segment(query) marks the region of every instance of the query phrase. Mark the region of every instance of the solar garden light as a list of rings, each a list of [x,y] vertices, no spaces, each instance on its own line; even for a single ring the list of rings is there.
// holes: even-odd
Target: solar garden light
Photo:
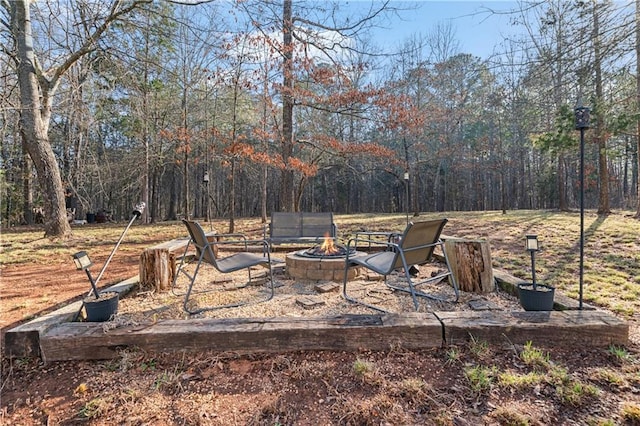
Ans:
[[[532,282],[534,292],[537,288],[536,280],[535,259],[535,252],[539,251],[539,243],[536,235],[532,234],[528,234],[526,237],[526,248],[530,253],[531,257],[532,275]]]
[[[584,107],[580,99],[574,111],[575,115],[575,129],[580,131],[580,173],[579,177],[580,183],[580,241],[579,245],[580,249],[579,272],[579,309],[583,310],[583,287],[584,265],[584,131],[590,127],[590,111],[588,107]]]
[[[97,287],[89,269],[93,264],[88,255],[85,251],[81,251],[72,255],[74,263],[75,263],[77,270],[84,270],[86,273],[92,286],[93,292],[97,300],[99,297]]]

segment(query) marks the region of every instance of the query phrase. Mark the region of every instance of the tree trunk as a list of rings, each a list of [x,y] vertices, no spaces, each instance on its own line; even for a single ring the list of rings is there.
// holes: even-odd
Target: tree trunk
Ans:
[[[635,12],[636,24],[636,75],[636,89],[637,93],[636,95],[638,104],[640,105],[640,0],[636,0],[636,8]],[[637,136],[636,134],[637,151],[636,160],[638,164],[638,170],[640,170],[640,117],[637,123]],[[637,195],[636,206],[636,212],[635,217],[640,219],[640,182],[636,182]]]
[[[236,176],[235,178],[236,170],[236,160],[234,156],[231,161],[231,175],[230,180],[229,203],[229,222],[228,233],[235,233],[235,210],[236,208],[235,203],[236,189],[235,191],[236,183]]]
[[[565,161],[564,152],[560,152],[558,157],[557,172],[558,177],[557,179],[558,189],[559,205],[559,209],[561,212],[565,212],[569,210],[567,205],[566,196],[566,190],[565,169],[564,165]]]
[[[293,42],[292,33],[293,29],[292,16],[292,0],[283,0],[283,40],[284,44],[283,83],[282,95],[283,101],[282,146],[281,152],[283,163],[283,168],[281,177],[280,200],[280,210],[292,212],[295,210],[294,206],[293,185],[294,177],[293,172],[289,167],[289,160],[293,153],[293,109],[294,105],[293,96]]]
[[[169,250],[165,248],[151,248],[143,251],[140,257],[139,270],[140,284],[140,288],[144,290],[152,290],[158,293],[169,290],[171,286],[176,273],[176,264],[175,255]]]
[[[26,144],[24,140],[22,145],[23,149],[22,173],[23,189],[23,222],[29,225],[34,224],[33,205],[33,195],[31,173],[32,172],[31,161],[26,151]]]
[[[44,199],[44,222],[45,236],[65,238],[71,236],[71,228],[66,215],[64,190],[58,164],[48,138],[48,128],[51,110],[52,98],[52,91],[48,81],[43,76],[39,82],[37,75],[29,8],[27,0],[17,0],[11,3],[13,32],[15,36],[18,49],[18,76],[20,89],[21,111],[20,121],[24,143],[37,171],[38,179]]]
[[[595,137],[598,148],[599,180],[599,196],[598,215],[605,215],[610,213],[609,196],[609,177],[607,161],[607,157],[606,140],[604,136],[604,122],[600,105],[603,105],[604,100],[602,74],[602,61],[600,48],[599,19],[597,3],[593,1],[594,27],[594,59],[596,91],[596,96],[597,104],[595,109],[596,119]]]

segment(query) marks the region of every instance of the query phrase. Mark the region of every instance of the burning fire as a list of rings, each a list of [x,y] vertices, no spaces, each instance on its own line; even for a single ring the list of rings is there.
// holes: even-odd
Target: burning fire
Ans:
[[[305,257],[315,257],[319,258],[330,257],[334,258],[336,257],[345,256],[347,253],[347,248],[340,244],[334,242],[327,232],[324,237],[323,243],[315,246],[307,250],[300,251],[298,254]]]
[[[319,252],[325,255],[331,255],[335,254],[339,252],[339,248],[335,245],[333,240],[334,239],[330,238],[329,233],[325,234],[323,243],[320,245]]]

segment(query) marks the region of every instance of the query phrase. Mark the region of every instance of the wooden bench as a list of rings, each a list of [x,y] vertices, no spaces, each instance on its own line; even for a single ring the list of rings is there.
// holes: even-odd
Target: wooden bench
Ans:
[[[337,237],[337,227],[335,223],[331,212],[325,213],[299,212],[273,212],[271,218],[271,223],[267,224],[264,230],[264,239],[268,241],[270,248],[274,245],[285,244],[304,244],[317,243],[327,236],[335,240]]]

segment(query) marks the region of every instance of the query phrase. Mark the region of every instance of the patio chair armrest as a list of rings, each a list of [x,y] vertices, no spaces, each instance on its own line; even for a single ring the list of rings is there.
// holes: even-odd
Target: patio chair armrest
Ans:
[[[358,243],[365,243],[370,246],[376,246],[385,247],[388,249],[398,250],[400,249],[398,244],[390,241],[372,240],[367,238],[363,239],[355,237],[348,240],[347,247],[349,250],[352,246],[356,248],[358,247]]]
[[[388,243],[394,237],[401,236],[403,232],[387,231],[357,231],[354,237],[360,241],[364,241],[369,242],[380,241],[372,237],[386,237]],[[359,237],[365,235],[366,239]]]
[[[260,246],[264,248],[262,249],[268,248],[268,241],[263,239],[249,240],[245,238],[241,239],[230,240],[218,241],[209,241],[208,245],[213,246],[231,245],[235,245],[242,244],[246,250],[248,246]],[[229,235],[234,235],[232,234],[226,234]]]
[[[232,237],[230,238],[235,238],[241,240],[247,240],[246,236],[242,233],[207,233],[206,236],[208,237],[227,238]]]

